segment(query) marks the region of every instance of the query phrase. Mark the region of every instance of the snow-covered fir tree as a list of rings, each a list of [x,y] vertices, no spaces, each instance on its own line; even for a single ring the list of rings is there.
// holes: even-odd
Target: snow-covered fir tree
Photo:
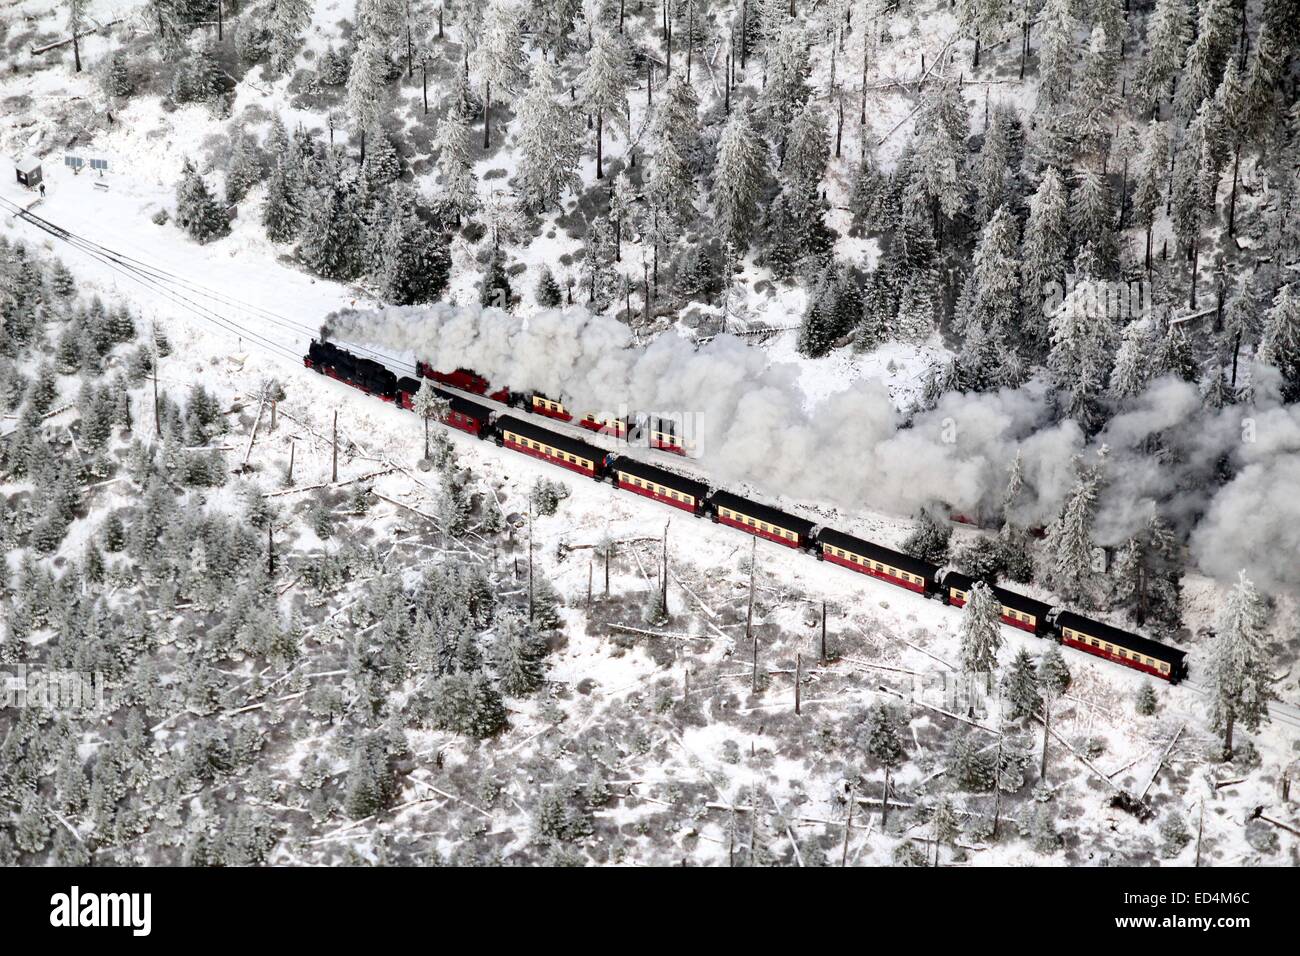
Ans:
[[[750,120],[748,108],[743,104],[733,108],[719,139],[712,194],[717,226],[721,235],[739,251],[746,249],[754,235],[760,194],[767,176],[767,151]]]
[[[558,74],[550,62],[543,59],[534,65],[530,85],[518,103],[516,143],[519,155],[519,169],[516,183],[524,208],[540,213],[558,204],[563,192],[580,187],[577,167],[580,155],[580,122],[572,107],[557,95]]]
[[[628,52],[622,36],[612,29],[602,29],[595,32],[592,45],[587,55],[585,68],[577,78],[576,83],[581,103],[595,118],[596,178],[603,178],[603,142],[606,125],[627,131],[630,120],[627,101],[627,90],[629,82]]]
[[[1210,695],[1210,717],[1213,727],[1224,734],[1223,752],[1225,759],[1230,759],[1234,751],[1234,731],[1239,722],[1253,733],[1269,717],[1268,702],[1277,699],[1270,668],[1271,659],[1267,650],[1268,614],[1266,601],[1243,571],[1229,594],[1218,619],[1204,679]]]
[[[990,587],[984,582],[976,582],[968,592],[959,628],[961,671],[968,677],[979,675],[993,675],[997,669],[997,654],[1002,645],[1001,626],[1001,602]]]

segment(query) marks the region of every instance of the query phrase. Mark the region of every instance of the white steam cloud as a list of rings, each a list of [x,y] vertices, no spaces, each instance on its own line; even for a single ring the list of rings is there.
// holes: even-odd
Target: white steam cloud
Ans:
[[[1155,505],[1191,538],[1192,553],[1205,571],[1226,582],[1244,567],[1262,588],[1300,590],[1300,411],[1263,394],[1253,409],[1237,406],[1206,412],[1195,387],[1174,378],[1159,379],[1089,446],[1074,421],[1057,421],[1050,389],[1038,381],[1014,390],[975,394],[948,394],[906,428],[880,382],[862,381],[806,410],[793,366],[771,365],[764,353],[724,335],[701,347],[669,333],[640,348],[625,324],[578,308],[543,310],[523,318],[498,309],[441,305],[336,312],[325,319],[329,336],[391,353],[419,357],[438,369],[473,368],[494,384],[561,397],[571,409],[611,416],[630,409],[683,420],[688,441],[698,449],[700,464],[720,485],[748,485],[763,494],[854,510],[868,508],[907,515],[938,500],[967,515],[996,513],[1015,454],[1022,457],[1023,488],[1013,516],[1024,524],[1045,524],[1055,516],[1076,478],[1072,460],[1104,443],[1109,449],[1096,531],[1097,543],[1115,545],[1144,525]],[[1223,486],[1223,463],[1241,471]]]

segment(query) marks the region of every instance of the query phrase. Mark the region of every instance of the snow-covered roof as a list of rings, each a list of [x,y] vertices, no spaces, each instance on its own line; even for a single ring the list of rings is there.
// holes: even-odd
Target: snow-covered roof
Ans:
[[[18,172],[25,174],[33,172],[39,169],[41,165],[41,161],[37,158],[32,156],[24,156],[17,161],[15,165]]]

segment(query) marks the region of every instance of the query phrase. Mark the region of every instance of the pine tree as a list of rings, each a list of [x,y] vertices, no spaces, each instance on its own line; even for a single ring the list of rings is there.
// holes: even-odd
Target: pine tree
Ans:
[[[1158,703],[1154,688],[1149,680],[1144,680],[1138,690],[1135,701],[1135,710],[1139,716],[1151,716],[1155,713]]]
[[[992,215],[980,236],[974,254],[973,279],[974,283],[970,315],[985,328],[997,334],[1005,334],[1015,329],[1022,306],[1020,301],[1021,273],[1016,222],[1005,207],[999,207]]]
[[[378,267],[375,277],[380,297],[386,302],[401,305],[432,302],[440,296],[448,283],[451,259],[446,235],[429,224],[421,214],[417,198],[412,190],[404,186],[393,190],[392,203],[394,214],[383,235],[379,250]]]
[[[176,191],[176,222],[191,238],[200,243],[205,243],[229,234],[229,223],[224,210],[212,195],[192,163],[188,159],[184,161],[181,178]]]
[[[952,530],[951,526],[937,517],[930,510],[924,509],[916,516],[917,526],[904,541],[901,550],[906,553],[941,566],[947,561]]]
[[[509,310],[511,302],[512,291],[500,251],[494,248],[489,259],[480,288],[480,305]]]
[[[1292,402],[1300,401],[1300,303],[1291,283],[1281,287],[1274,298],[1271,306],[1264,316],[1264,324],[1257,355],[1257,361],[1276,367],[1281,373],[1284,381],[1283,396],[1285,401]]]
[[[512,696],[525,696],[536,690],[542,685],[544,678],[543,660],[546,653],[546,645],[519,615],[511,613],[499,616],[496,623],[497,641],[495,660],[500,686],[503,693]]]
[[[1146,243],[1145,260],[1149,270],[1151,262],[1151,239],[1152,229],[1164,192],[1164,185],[1169,163],[1169,148],[1164,125],[1153,119],[1144,130],[1136,177],[1134,199],[1134,210],[1136,221],[1146,229]]]
[[[1141,319],[1128,325],[1124,330],[1109,380],[1108,393],[1113,400],[1122,401],[1132,398],[1143,392],[1151,380],[1154,346],[1150,322]]]
[[[1148,109],[1155,110],[1161,98],[1169,93],[1172,83],[1182,67],[1187,46],[1190,41],[1190,20],[1186,0],[1156,0],[1155,9],[1148,22],[1148,54],[1139,71],[1139,81],[1135,84],[1140,96],[1144,97]]]
[[[484,138],[483,145],[486,150],[490,143],[491,108],[494,95],[498,101],[510,102],[517,93],[523,82],[525,74],[525,63],[519,11],[510,0],[491,0],[482,11],[482,20],[478,32],[473,35],[477,43],[470,52],[468,60],[470,69],[477,78],[483,91]]]
[[[232,137],[232,151],[226,170],[225,192],[226,202],[233,205],[241,201],[247,194],[248,190],[260,180],[262,176],[260,161],[253,144],[248,136],[238,133]]]
[[[692,155],[699,141],[699,99],[692,87],[679,75],[670,78],[660,97],[650,122],[649,135],[653,150],[647,192],[652,204],[664,211],[679,227],[688,225],[695,220],[697,192]]]
[[[358,47],[352,58],[346,89],[344,107],[352,132],[358,139],[361,159],[364,163],[367,134],[375,130],[386,108],[385,91],[389,66],[382,36],[373,32],[362,37]]]
[[[1030,202],[1023,243],[1023,299],[1027,331],[1032,345],[1039,347],[1046,344],[1048,338],[1044,320],[1049,283],[1056,283],[1059,288],[1064,282],[1069,243],[1065,187],[1056,169],[1049,166]]]
[[[1002,681],[1002,695],[1010,709],[1010,719],[1035,716],[1042,712],[1042,700],[1038,682],[1039,678],[1032,658],[1027,650],[1021,649],[1014,658]]]
[[[1078,602],[1086,599],[1093,575],[1092,564],[1092,529],[1095,517],[1095,509],[1100,481],[1100,465],[1090,468],[1076,459],[1077,480],[1058,517],[1048,528],[1045,551],[1048,561],[1046,577],[1051,586],[1066,600]]]
[[[1070,219],[1074,229],[1075,248],[1081,250],[1090,247],[1105,274],[1093,273],[1091,278],[1105,278],[1118,264],[1118,249],[1114,229],[1115,216],[1109,186],[1104,175],[1097,169],[1086,167],[1080,176],[1078,185],[1072,194]]]
[[[575,81],[582,105],[595,117],[596,163],[596,178],[603,178],[603,136],[606,122],[627,132],[631,120],[628,114],[627,91],[630,80],[628,66],[628,51],[621,35],[609,29],[600,29],[595,32],[593,42],[587,55],[585,67]]]
[[[1045,652],[1038,665],[1038,685],[1045,693],[1054,698],[1064,694],[1073,679],[1058,646],[1053,645]]]
[[[1232,759],[1234,726],[1239,722],[1252,732],[1269,719],[1268,702],[1277,699],[1270,670],[1271,660],[1267,647],[1269,619],[1266,602],[1242,571],[1229,594],[1219,618],[1204,680],[1210,691],[1211,702],[1210,715],[1212,727],[1224,733],[1223,759]]]
[[[1114,88],[1119,64],[1118,48],[1114,47],[1103,25],[1097,22],[1092,31],[1088,49],[1085,53],[1081,78],[1073,93],[1074,133],[1083,149],[1098,156],[1104,155],[1115,125],[1110,119],[1118,105],[1118,97]]]
[[[320,183],[310,190],[305,207],[296,254],[299,260],[317,275],[332,279],[350,279],[359,271],[359,256],[362,234],[362,220],[354,173],[341,168],[339,157],[334,154],[322,169]]]
[[[473,214],[479,207],[477,182],[473,170],[468,119],[459,103],[452,101],[438,126],[435,140],[436,164],[445,201],[454,213],[456,220]]]
[[[1129,612],[1140,627],[1172,630],[1181,626],[1180,585],[1182,570],[1178,557],[1178,544],[1170,527],[1153,511],[1146,524],[1140,531],[1131,536],[1120,551],[1112,575],[1111,605]]]
[[[913,132],[915,181],[923,190],[927,207],[933,210],[935,226],[937,232],[940,214],[951,220],[966,206],[967,173],[965,167],[965,144],[969,131],[968,108],[956,83],[941,81],[928,83],[923,90]]]
[[[980,674],[991,675],[997,670],[997,654],[1003,643],[1001,633],[1001,603],[990,587],[982,582],[976,582],[968,593],[959,628],[962,672],[969,678]]]
[[[957,786],[968,792],[988,792],[994,788],[996,772],[996,753],[985,751],[979,744],[971,728],[966,728],[958,735],[950,771]]]
[[[1039,21],[1039,70],[1040,76],[1038,108],[1043,114],[1058,109],[1067,103],[1072,81],[1077,44],[1074,37],[1076,23],[1069,0],[1046,0]]]
[[[554,308],[560,306],[563,299],[563,293],[552,271],[548,265],[543,265],[535,291],[535,298],[539,306],[547,308]]]
[[[1179,81],[1176,102],[1179,112],[1185,118],[1196,114],[1207,98],[1213,95],[1223,74],[1225,60],[1231,55],[1239,31],[1236,22],[1237,5],[1234,0],[1206,0],[1198,6],[1199,17],[1194,39],[1178,74]]]
[[[1057,388],[1070,395],[1066,411],[1088,429],[1099,422],[1098,401],[1105,389],[1110,374],[1115,335],[1107,299],[1109,287],[1090,278],[1078,283],[1052,315],[1049,324],[1051,348],[1047,361]]]
[[[299,188],[295,176],[282,158],[274,163],[269,176],[266,195],[262,208],[262,222],[269,240],[279,243],[291,242],[297,237],[302,217]]]
[[[558,82],[558,75],[553,65],[544,59],[534,66],[531,84],[520,101],[517,113],[518,129],[516,136],[519,165],[517,185],[525,208],[538,213],[558,204],[565,189],[577,190],[581,183],[576,171],[580,156],[579,125],[574,112],[565,101],[557,98],[555,88]]]
[[[1015,110],[1004,104],[991,111],[989,122],[973,175],[976,194],[976,214],[980,223],[986,223],[999,208],[1006,207],[1013,213],[1021,201],[1023,187],[1018,174],[1021,162],[1023,131]]]
[[[902,742],[903,725],[899,715],[894,709],[882,703],[872,704],[867,713],[863,746],[868,756],[884,767],[892,769],[901,766],[906,756]]]
[[[311,0],[268,0],[259,11],[269,35],[269,51],[271,68],[278,73],[287,73],[291,70],[301,39],[301,35],[310,24],[312,9]]]
[[[825,217],[829,210],[821,185],[829,155],[826,124],[820,110],[810,102],[796,115],[788,133],[785,156],[780,172],[781,190],[768,212],[767,230],[769,250],[768,260],[777,276],[789,276],[798,262],[819,260],[829,252],[832,238],[825,224]]]
[[[758,100],[759,112],[768,128],[783,143],[785,132],[793,118],[808,99],[811,92],[808,83],[810,69],[807,36],[801,27],[792,23],[782,26],[769,40],[766,61],[766,79]]]
[[[79,43],[81,34],[85,31],[86,17],[86,0],[67,0],[67,15],[65,23],[68,32],[71,38],[74,55],[74,71],[80,73],[82,69]]]
[[[732,110],[719,139],[712,197],[715,209],[715,218],[720,234],[739,252],[747,248],[753,235],[759,200],[767,173],[767,157],[765,147],[752,126],[746,106],[742,105]]]

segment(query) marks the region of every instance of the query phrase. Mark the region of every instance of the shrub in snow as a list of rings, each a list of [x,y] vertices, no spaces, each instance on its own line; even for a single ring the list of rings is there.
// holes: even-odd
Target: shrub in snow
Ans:
[[[1159,827],[1159,833],[1162,840],[1161,855],[1168,860],[1176,857],[1191,840],[1191,836],[1181,815],[1174,811],[1170,811],[1164,818]]]
[[[534,483],[530,492],[530,499],[538,516],[550,516],[555,514],[560,502],[570,496],[570,489],[562,482],[554,481],[544,477],[539,477]]]
[[[1150,716],[1154,714],[1157,708],[1157,698],[1152,685],[1149,680],[1144,682],[1139,688],[1136,696],[1135,707],[1136,712],[1142,716]]]
[[[917,514],[917,526],[902,544],[902,550],[906,553],[941,566],[947,561],[952,530],[946,521],[941,521],[931,511],[925,510]]]
[[[428,694],[428,716],[434,727],[482,739],[496,735],[506,727],[506,710],[500,693],[482,671],[462,672],[445,675],[433,683]]]

